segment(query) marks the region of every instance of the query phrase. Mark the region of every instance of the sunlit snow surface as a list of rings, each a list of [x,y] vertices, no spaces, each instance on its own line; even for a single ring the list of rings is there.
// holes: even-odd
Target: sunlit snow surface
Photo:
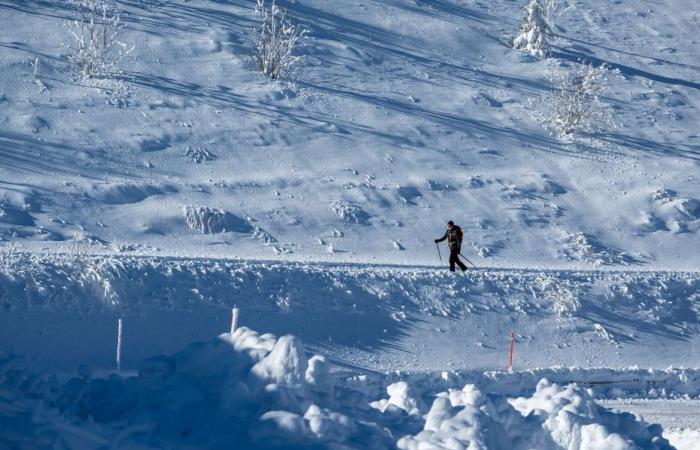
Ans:
[[[70,41],[65,25],[75,14],[70,2],[0,1],[0,174],[0,236],[31,248],[67,249],[77,240],[93,251],[133,251],[149,254],[424,264],[439,264],[433,242],[450,218],[465,229],[464,254],[484,265],[566,267],[634,266],[697,270],[700,220],[698,28],[700,9],[695,1],[566,2],[554,19],[557,26],[551,59],[540,60],[508,47],[524,14],[521,1],[297,1],[288,3],[290,17],[309,32],[296,53],[302,58],[281,82],[270,82],[257,72],[253,52],[257,18],[252,1],[121,1],[124,44],[136,47],[118,66],[122,73],[105,82],[76,80],[67,61]],[[546,92],[549,67],[564,69],[580,60],[620,70],[608,99],[618,126],[571,143],[549,136],[536,121],[531,101]],[[195,227],[187,208],[220,209],[229,214],[219,227]]]
[[[563,3],[555,18],[552,58],[543,61],[510,48],[526,2],[462,0],[301,0],[280,2],[308,33],[296,53],[302,59],[280,82],[270,82],[258,73],[252,49],[259,20],[252,1],[174,0],[118,0],[124,26],[120,39],[133,50],[108,80],[80,80],[70,66],[68,22],[76,16],[71,1],[0,1],[0,447],[154,448],[251,446],[388,448],[432,445],[551,449],[666,448],[657,427],[600,408],[592,399],[663,399],[676,411],[699,396],[700,130],[699,4],[692,0],[598,2],[582,0]],[[566,141],[550,136],[536,121],[535,100],[548,91],[548,70],[565,70],[579,61],[618,70],[607,98],[617,126]],[[465,232],[464,254],[477,265],[465,274],[448,274],[433,242],[452,218]],[[696,449],[698,422],[678,425],[659,415],[645,413],[680,450]],[[234,305],[240,308],[242,325],[272,335],[216,336],[228,330]],[[114,377],[117,319],[124,319],[122,374]],[[514,372],[506,372],[511,332],[514,336]]]

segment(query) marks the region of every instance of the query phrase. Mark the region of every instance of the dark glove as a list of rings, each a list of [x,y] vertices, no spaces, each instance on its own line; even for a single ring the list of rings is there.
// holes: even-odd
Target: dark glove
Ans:
[[[438,239],[434,239],[434,241],[436,244],[440,241]]]

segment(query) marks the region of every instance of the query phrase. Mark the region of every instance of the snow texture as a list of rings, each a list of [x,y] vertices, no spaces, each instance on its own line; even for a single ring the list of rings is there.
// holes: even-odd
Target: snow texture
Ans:
[[[697,0],[568,1],[553,15],[552,2],[496,0],[309,0],[281,1],[275,18],[269,1],[152,0],[0,1],[0,448],[392,448],[415,445],[478,448],[502,439],[506,448],[665,447],[657,426],[601,409],[592,399],[641,398],[678,402],[700,398],[700,140],[699,9]],[[448,274],[434,244],[452,219],[466,234],[461,252],[477,266],[466,273]],[[232,307],[240,310],[242,326],[232,335],[210,338],[230,328]],[[692,428],[669,435],[690,448],[698,442]],[[119,373],[113,373],[119,322],[123,333]],[[511,333],[515,348],[513,371],[505,371]],[[108,41],[90,40],[90,32],[101,30]]]
[[[552,33],[552,29],[548,21],[548,6],[546,0],[531,0],[525,9],[526,13],[517,36],[513,40],[513,47],[528,52],[533,55],[540,57],[550,54],[550,47],[549,38]]]
[[[559,386],[542,379],[532,395],[512,397],[480,391],[474,384],[438,393],[428,411],[412,397],[423,393],[403,381],[385,387],[390,396],[379,413],[367,406],[378,404],[366,396],[367,389],[358,389],[343,379],[314,369],[313,383],[306,380],[305,371],[310,366],[302,342],[292,336],[261,335],[244,326],[231,333],[206,342],[194,343],[175,353],[152,357],[142,361],[135,376],[93,376],[87,367],[65,382],[45,373],[34,372],[25,359],[13,355],[0,359],[0,423],[5,431],[0,437],[0,443],[10,447],[38,444],[48,447],[94,448],[106,442],[125,448],[199,447],[276,448],[397,448],[542,449],[593,450],[604,449],[671,449],[659,426],[646,424],[633,414],[614,412],[599,406],[587,392],[573,385]],[[335,385],[334,394],[317,386]],[[413,434],[411,428],[423,429]]]
[[[0,239],[7,242],[14,236],[26,249],[67,252],[75,241],[94,241],[93,254],[103,247],[132,248],[149,255],[337,262],[439,265],[433,241],[451,218],[463,228],[466,237],[464,254],[479,265],[507,267],[587,268],[598,259],[602,265],[689,271],[698,267],[699,227],[698,117],[697,6],[694,0],[599,2],[588,0],[567,3],[549,18],[556,38],[548,59],[535,58],[510,46],[528,2],[439,0],[403,3],[371,0],[360,5],[337,0],[278,2],[291,24],[309,33],[292,52],[300,60],[276,82],[260,73],[255,54],[262,19],[255,2],[211,2],[207,0],[139,1],[110,1],[121,20],[113,51],[135,47],[105,78],[75,81],[70,56],[74,39],[67,29],[86,10],[76,2],[3,2],[0,7],[0,146]],[[541,108],[528,102],[552,90],[547,73],[605,65],[620,75],[608,78],[602,102],[612,113],[618,126],[583,132],[582,140],[551,136],[537,121]],[[278,241],[274,246],[248,233],[201,233],[183,225],[183,205],[231,212]],[[585,236],[600,257],[575,257],[562,250],[563,233]]]
[[[596,450],[671,449],[669,442],[661,437],[661,426],[645,424],[632,414],[611,412],[601,407],[583,390],[572,385],[562,387],[543,379],[538,383],[533,396],[510,399],[505,397],[485,394],[472,385],[466,385],[462,390],[451,390],[438,394],[427,415],[423,429],[420,433],[400,439],[397,446],[401,449],[412,450],[427,448],[460,448],[477,450],[498,449],[525,450],[535,448],[542,450]]]
[[[241,233],[251,232],[253,229],[247,222],[231,213],[218,208],[188,206],[183,208],[183,212],[188,226],[195,231],[206,234],[212,234],[233,231]]]
[[[0,339],[4,347],[39,354],[51,363],[74,366],[95,358],[97,347],[113,340],[112,318],[116,315],[139,325],[139,340],[125,339],[125,368],[156,352],[173,351],[193,337],[204,338],[214,329],[229,330],[231,307],[240,307],[242,316],[279,334],[292,332],[336,360],[370,370],[502,369],[511,332],[516,330],[515,367],[522,369],[562,366],[625,368],[634,365],[662,370],[670,366],[694,368],[700,363],[696,349],[700,338],[696,332],[700,318],[700,282],[693,272],[508,270],[481,268],[456,277],[443,269],[389,266],[341,265],[139,257],[131,255],[113,256],[107,247],[103,256],[87,256],[79,246],[71,254],[44,254],[27,252],[18,244],[0,254],[0,307],[9,313],[0,315]],[[164,329],[163,313],[172,324]],[[162,331],[154,337],[151,328]]]

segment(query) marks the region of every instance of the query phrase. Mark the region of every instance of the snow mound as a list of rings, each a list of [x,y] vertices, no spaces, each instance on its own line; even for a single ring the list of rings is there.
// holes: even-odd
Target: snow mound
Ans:
[[[640,232],[668,231],[674,233],[695,233],[698,229],[698,219],[700,219],[700,201],[694,198],[681,196],[678,192],[667,189],[658,189],[651,196],[649,202],[650,212],[645,213],[648,219],[638,227]]]
[[[696,450],[698,442],[700,442],[700,431],[696,430],[688,429],[682,429],[680,430],[673,430],[668,433],[667,432],[669,440],[673,443],[677,450]]]
[[[252,227],[243,219],[235,215],[220,208],[187,206],[183,208],[183,212],[188,225],[192,230],[205,234],[212,234],[233,231],[243,233],[247,233],[252,231]]]
[[[115,205],[137,203],[151,196],[176,193],[177,189],[173,186],[165,184],[163,185],[158,185],[139,183],[113,183],[109,184],[97,185],[88,188],[88,195],[94,199],[106,204]]]
[[[565,259],[572,261],[581,261],[592,264],[597,267],[607,265],[638,265],[643,264],[644,260],[629,254],[619,249],[612,247],[607,247],[599,242],[592,236],[581,232],[571,233],[565,232],[560,252]]]
[[[159,355],[143,360],[135,376],[93,377],[90,369],[82,365],[76,376],[62,383],[57,376],[33,370],[26,360],[17,356],[0,357],[0,428],[14,430],[0,437],[0,446],[11,448],[37,441],[47,448],[97,448],[99,443],[118,442],[119,448],[304,448],[413,449],[434,448],[538,450],[671,449],[659,425],[649,425],[633,414],[614,412],[597,404],[589,392],[575,385],[561,386],[542,379],[531,396],[522,396],[529,388],[519,390],[517,395],[490,392],[471,384],[433,395],[427,386],[404,380],[387,385],[365,376],[363,386],[330,372],[324,357],[314,356],[308,359],[302,341],[288,334],[279,338],[241,326],[232,334],[225,333],[207,342],[193,343],[172,355]],[[373,401],[370,392],[376,387],[385,389],[390,399]]]
[[[397,442],[400,449],[446,448],[493,449],[585,450],[672,449],[667,440],[662,437],[660,425],[648,425],[629,413],[612,412],[598,405],[586,391],[574,385],[563,387],[543,379],[538,384],[533,396],[510,399],[504,396],[485,394],[473,385],[467,385],[461,390],[451,390],[439,393],[426,417],[424,429],[414,436],[403,437]]]
[[[379,410],[384,413],[390,410],[397,408],[404,411],[410,415],[420,415],[419,400],[415,397],[417,397],[410,385],[406,381],[402,381],[391,384],[387,388],[387,392],[389,395],[389,399],[385,399],[374,402],[369,406]]]
[[[347,202],[337,202],[333,204],[333,209],[337,215],[347,222],[364,225],[369,225],[370,215],[359,206],[355,204]]]
[[[25,360],[16,356],[0,359],[0,389],[8,394],[0,400],[0,425],[34,420],[23,414],[39,399],[46,418],[56,414],[80,428],[93,431],[71,436],[57,424],[45,424],[41,427],[26,427],[7,438],[9,447],[18,442],[32,442],[32,433],[42,433],[42,440],[51,448],[89,448],[98,433],[109,434],[128,424],[119,437],[121,448],[155,448],[177,443],[178,446],[205,448],[289,448],[290,444],[305,447],[333,442],[343,443],[353,448],[390,448],[386,432],[377,427],[360,426],[346,414],[334,410],[335,401],[327,396],[334,382],[328,371],[323,368],[323,358],[315,356],[310,367],[302,342],[294,336],[273,337],[241,326],[234,334],[223,334],[209,342],[195,343],[172,355],[159,355],[142,361],[136,376],[128,377],[113,374],[106,378],[91,378],[89,369],[81,370],[79,375],[62,384],[54,377],[32,373]],[[16,408],[2,408],[6,396]]]

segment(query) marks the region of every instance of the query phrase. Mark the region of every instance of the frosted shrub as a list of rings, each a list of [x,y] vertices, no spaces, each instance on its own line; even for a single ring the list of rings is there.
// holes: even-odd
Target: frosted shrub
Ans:
[[[564,318],[571,317],[579,311],[581,306],[577,295],[573,287],[567,283],[552,276],[543,274],[537,277],[534,281],[535,286],[538,288],[540,296],[549,303],[550,309],[555,313],[558,318]]]
[[[529,4],[525,7],[526,15],[523,20],[517,35],[513,40],[513,47],[528,52],[532,55],[540,57],[546,56],[550,53],[549,41],[552,31],[550,20],[551,14],[555,8],[555,2],[543,0],[531,0]]]
[[[81,269],[77,272],[78,281],[84,290],[96,298],[104,301],[108,304],[114,306],[119,304],[120,298],[117,281],[125,276],[125,267],[122,262],[116,259],[112,256],[93,258],[85,256],[80,263],[80,266],[73,266],[74,271],[77,268]]]
[[[0,246],[0,273],[4,273],[12,277],[15,273],[20,271],[26,264],[29,260],[29,252],[23,251],[15,240],[16,235],[13,233],[11,240],[5,245]],[[0,212],[2,212],[1,207]]]
[[[567,137],[583,132],[599,132],[614,124],[610,106],[602,100],[603,95],[609,91],[609,76],[617,75],[618,71],[611,71],[604,65],[597,67],[591,65],[577,64],[569,71],[550,71],[548,78],[553,90],[543,95],[539,100],[539,108],[538,117],[541,123],[553,134],[562,137]]]
[[[212,234],[230,231],[245,233],[249,233],[253,231],[253,227],[251,227],[249,223],[237,216],[220,208],[214,208],[199,206],[184,206],[183,211],[187,224],[192,230],[205,234]]]
[[[68,30],[72,37],[69,60],[75,65],[84,79],[103,77],[109,74],[124,56],[125,56],[134,48],[128,49],[126,45],[117,39],[122,27],[119,14],[111,0],[80,0],[77,4],[78,18],[68,24]]]
[[[219,208],[186,206],[183,210],[187,224],[193,230],[205,234],[219,233],[225,231],[227,219],[227,212]]]
[[[298,58],[291,54],[297,42],[304,33],[298,26],[291,24],[287,15],[287,10],[278,7],[275,0],[268,6],[265,0],[257,0],[256,9],[261,18],[261,24],[256,44],[257,58],[260,70],[272,79],[278,79]]]

